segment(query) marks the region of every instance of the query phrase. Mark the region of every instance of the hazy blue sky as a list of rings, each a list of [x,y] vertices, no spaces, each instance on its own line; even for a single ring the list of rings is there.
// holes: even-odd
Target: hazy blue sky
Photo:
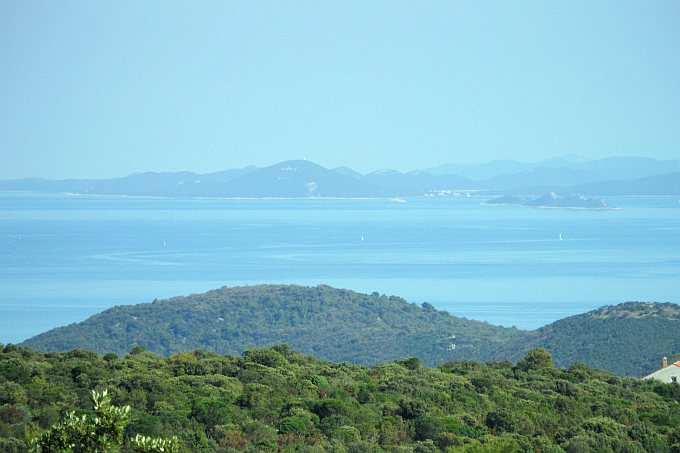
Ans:
[[[598,1],[466,2],[269,1],[265,2],[47,1],[7,0],[0,2],[0,179],[33,175],[49,177],[119,176],[138,171],[190,170],[203,172],[305,157],[326,166],[347,165],[361,171],[390,167],[402,170],[503,158],[536,160],[564,153],[579,153],[593,158],[614,155],[644,155],[660,158],[680,158],[680,1]]]

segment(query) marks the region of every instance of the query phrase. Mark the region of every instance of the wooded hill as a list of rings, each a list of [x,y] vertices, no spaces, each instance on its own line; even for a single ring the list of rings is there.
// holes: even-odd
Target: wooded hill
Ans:
[[[545,348],[554,353],[555,363],[559,366],[568,366],[577,361],[584,361],[595,367],[604,369],[622,375],[644,376],[661,367],[661,359],[664,355],[676,357],[680,352],[680,306],[669,303],[655,303],[629,302],[613,306],[606,306],[593,311],[563,319],[531,332],[525,332],[519,337],[511,340],[497,352],[499,356],[514,360],[519,359],[530,350],[537,347]]]
[[[459,358],[490,359],[499,346],[520,333],[518,329],[496,327],[490,324],[452,316],[427,304],[421,307],[394,296],[389,297],[375,293],[369,295],[324,286],[308,287],[293,285],[261,285],[249,287],[222,288],[205,293],[135,305],[114,307],[79,323],[51,330],[25,341],[23,345],[44,351],[64,351],[76,348],[83,348],[102,353],[110,352],[124,354],[137,344],[161,355],[202,348],[221,353],[241,354],[247,348],[285,343],[298,350],[325,360],[344,361],[366,365],[414,356],[431,365]]]
[[[417,357],[429,366],[457,359],[492,360],[517,360],[533,348],[541,347],[549,350],[558,366],[568,366],[579,361],[623,375],[641,376],[658,369],[661,357],[680,353],[680,306],[666,303],[626,303],[563,319],[534,331],[523,331],[453,316],[426,303],[421,307],[397,297],[374,294],[369,295],[324,286],[306,287],[291,285],[261,285],[249,287],[223,288],[202,294],[174,298],[146,304],[113,307],[80,323],[51,330],[25,341],[22,345],[45,351],[65,351],[76,348],[83,348],[102,353],[124,354],[135,346],[144,346],[150,351],[163,355],[201,348],[223,354],[239,354],[248,348],[285,343],[302,352],[325,360],[342,361],[368,365],[409,357]]]

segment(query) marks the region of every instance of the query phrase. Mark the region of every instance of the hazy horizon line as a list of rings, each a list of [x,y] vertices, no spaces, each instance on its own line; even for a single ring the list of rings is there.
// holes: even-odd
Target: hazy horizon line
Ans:
[[[392,167],[382,167],[367,171],[360,171],[351,166],[346,164],[334,166],[324,164],[312,158],[303,157],[287,159],[263,165],[250,164],[233,166],[210,171],[192,170],[188,169],[166,170],[145,169],[117,175],[95,177],[87,176],[72,176],[52,177],[36,175],[2,178],[0,180],[40,179],[57,181],[62,180],[95,180],[118,179],[144,174],[163,174],[190,173],[198,175],[207,175],[232,170],[241,170],[251,167],[258,169],[268,168],[282,163],[300,161],[308,161],[329,170],[341,168],[348,168],[360,174],[365,175],[383,171],[395,171],[404,174],[421,171],[426,172],[444,167],[451,166],[466,168],[487,165],[498,162],[510,162],[528,165],[535,165],[548,164],[552,161],[563,160],[573,164],[605,160],[615,158],[636,158],[649,159],[661,162],[679,161],[679,159],[660,159],[642,154],[628,155],[612,155],[604,157],[592,158],[582,154],[566,153],[539,160],[522,160],[513,158],[488,160],[469,163],[458,163],[454,161],[445,162],[441,164],[405,170]]]

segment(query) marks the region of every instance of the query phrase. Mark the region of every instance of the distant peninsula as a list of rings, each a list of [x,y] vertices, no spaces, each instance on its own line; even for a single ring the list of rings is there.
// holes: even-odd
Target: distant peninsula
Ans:
[[[550,192],[537,198],[518,196],[505,196],[496,198],[483,203],[489,205],[514,205],[527,207],[546,208],[583,209],[592,210],[610,210],[619,208],[608,205],[604,199],[589,198],[582,195],[559,196],[554,192]]]

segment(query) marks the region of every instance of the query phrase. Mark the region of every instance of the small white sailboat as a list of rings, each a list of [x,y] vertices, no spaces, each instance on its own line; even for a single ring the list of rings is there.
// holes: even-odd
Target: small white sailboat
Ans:
[[[363,242],[365,240],[363,234],[361,237],[361,241]]]
[[[563,237],[561,233],[559,233],[559,240],[562,241],[563,241]]]

